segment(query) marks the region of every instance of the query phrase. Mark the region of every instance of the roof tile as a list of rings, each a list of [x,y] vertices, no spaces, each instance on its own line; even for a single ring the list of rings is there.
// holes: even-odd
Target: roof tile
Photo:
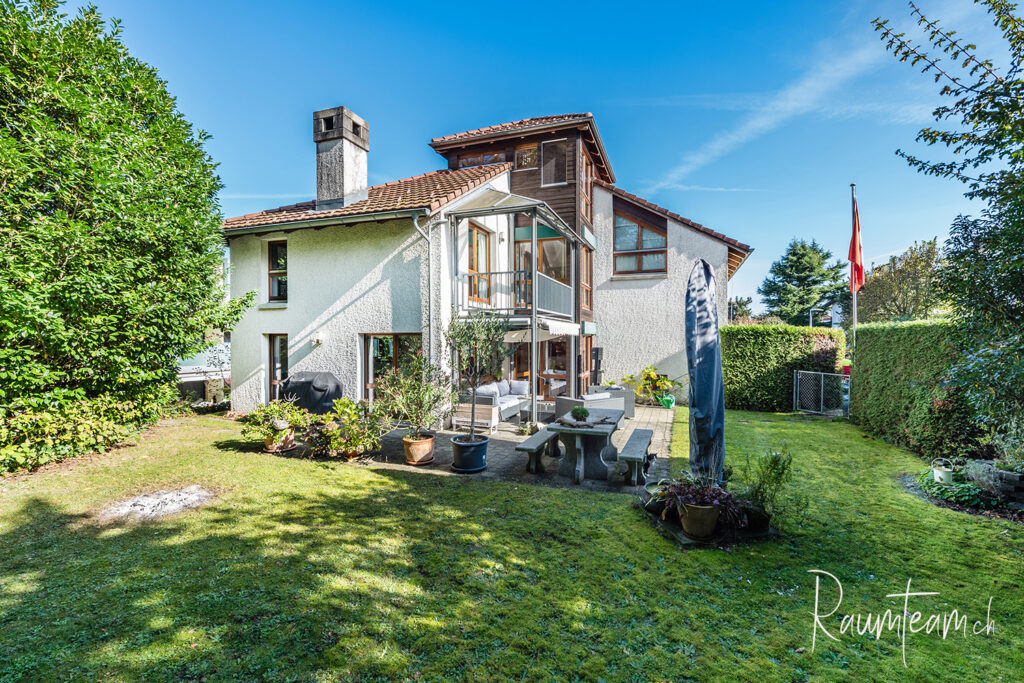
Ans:
[[[304,220],[332,218],[419,208],[434,212],[449,202],[511,168],[511,163],[504,163],[453,170],[443,169],[401,180],[393,181],[368,188],[368,198],[344,208],[315,211],[316,201],[308,201],[226,219],[221,228],[228,233],[239,230],[270,225],[285,224]]]
[[[588,112],[534,117],[511,122],[493,125],[477,129],[462,132],[432,139],[431,145],[441,145],[482,136],[508,132],[556,123],[571,121],[579,119],[583,120],[592,118],[592,114]]]

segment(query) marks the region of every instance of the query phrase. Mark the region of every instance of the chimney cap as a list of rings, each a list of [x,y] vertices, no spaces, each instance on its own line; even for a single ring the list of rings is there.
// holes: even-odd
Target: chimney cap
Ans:
[[[313,133],[314,141],[318,143],[338,139],[346,139],[368,152],[369,148],[368,126],[365,120],[346,107],[341,106],[313,112]]]

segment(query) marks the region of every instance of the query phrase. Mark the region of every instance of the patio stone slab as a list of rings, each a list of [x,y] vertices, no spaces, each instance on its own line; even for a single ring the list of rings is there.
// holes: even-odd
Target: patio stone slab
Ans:
[[[559,487],[575,487],[590,490],[635,494],[640,487],[616,484],[606,481],[586,480],[578,486],[572,484],[572,479],[558,474],[558,460],[546,455],[542,455],[543,473],[526,472],[527,454],[515,451],[515,446],[529,437],[517,434],[513,425],[503,422],[495,433],[490,435],[487,456],[487,469],[475,474],[458,474],[451,470],[452,459],[451,438],[466,431],[455,432],[446,430],[437,432],[434,462],[429,465],[416,467],[405,464],[402,442],[403,430],[397,430],[384,437],[381,453],[359,460],[353,464],[375,468],[397,469],[436,475],[461,477]],[[612,441],[617,448],[622,448],[635,429],[651,429],[654,433],[649,450],[657,456],[648,473],[647,481],[655,481],[668,476],[668,460],[674,411],[652,406],[637,406],[635,418],[625,420],[624,427],[613,434]]]

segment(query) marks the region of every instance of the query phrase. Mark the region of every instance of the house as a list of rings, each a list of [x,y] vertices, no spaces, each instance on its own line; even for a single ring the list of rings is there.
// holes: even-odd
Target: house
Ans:
[[[232,332],[232,405],[243,413],[278,395],[278,385],[291,371],[330,371],[342,381],[347,396],[372,399],[374,379],[418,349],[442,366],[449,363],[442,336],[451,319],[482,308],[509,315],[512,330],[506,339],[516,346],[505,376],[530,380],[534,402],[559,394],[577,396],[602,379],[616,379],[650,364],[673,378],[685,378],[684,291],[689,271],[698,258],[710,262],[719,279],[720,319],[726,320],[726,282],[752,251],[748,246],[620,189],[591,113],[538,117],[434,138],[429,145],[446,160],[443,169],[368,188],[369,124],[349,109],[340,107],[313,113],[317,176],[316,200],[232,218],[222,224],[233,267],[231,286],[233,297],[256,289],[257,302]]]

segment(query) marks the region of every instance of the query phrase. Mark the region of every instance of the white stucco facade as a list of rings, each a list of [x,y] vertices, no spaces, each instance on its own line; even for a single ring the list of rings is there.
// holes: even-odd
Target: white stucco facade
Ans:
[[[605,188],[594,187],[594,215],[596,246],[594,257],[594,299],[597,330],[593,346],[603,348],[603,380],[618,380],[626,374],[636,374],[647,365],[653,365],[663,374],[684,384],[676,393],[678,398],[686,400],[687,369],[685,347],[685,291],[690,271],[699,258],[706,260],[714,269],[720,326],[727,320],[728,294],[728,246],[717,239],[669,219],[667,229],[667,272],[663,274],[613,275],[613,194]]]
[[[364,336],[392,333],[421,333],[425,348],[432,337],[431,357],[444,366],[447,360],[443,348],[443,331],[450,319],[452,307],[451,229],[442,213],[420,219],[420,225],[431,236],[434,267],[432,301],[428,304],[427,244],[409,218],[264,233],[234,237],[230,240],[231,294],[236,297],[255,290],[256,302],[232,331],[231,355],[232,408],[245,413],[266,402],[269,394],[269,334],[288,335],[288,372],[329,371],[341,380],[346,395],[356,399],[364,397]],[[268,302],[268,241],[288,240],[288,302]],[[508,192],[508,175],[503,173],[444,208],[447,212],[488,188]],[[501,264],[498,233],[505,232],[501,217],[481,220],[495,235],[492,245],[496,265]],[[427,335],[427,310],[432,310],[434,332]],[[464,259],[465,235],[459,236],[460,259]]]

